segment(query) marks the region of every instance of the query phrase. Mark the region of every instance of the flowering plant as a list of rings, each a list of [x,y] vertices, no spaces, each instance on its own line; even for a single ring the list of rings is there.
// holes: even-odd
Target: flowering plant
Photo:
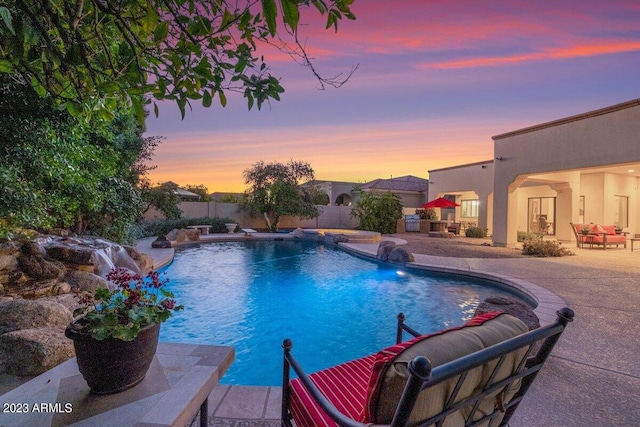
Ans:
[[[76,331],[90,333],[93,338],[100,340],[112,337],[126,341],[130,341],[136,338],[141,327],[155,323],[161,323],[169,319],[173,311],[183,310],[183,305],[176,305],[173,293],[163,288],[169,279],[161,280],[157,272],[151,272],[144,278],[139,274],[132,273],[128,270],[117,268],[109,272],[106,279],[117,285],[115,289],[98,288],[93,294],[76,292],[76,296],[80,305],[74,312],[74,316],[83,315],[80,319],[72,325]]]

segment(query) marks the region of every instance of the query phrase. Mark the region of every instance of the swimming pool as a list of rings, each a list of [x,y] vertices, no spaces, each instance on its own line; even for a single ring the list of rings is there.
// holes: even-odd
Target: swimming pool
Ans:
[[[282,340],[288,337],[294,341],[294,353],[306,371],[311,372],[372,353],[394,343],[396,316],[401,311],[406,314],[409,325],[425,333],[456,325],[470,318],[479,302],[490,295],[515,295],[488,282],[456,276],[406,272],[396,267],[350,255],[337,248],[311,242],[286,240],[213,243],[177,248],[174,262],[164,269],[170,281],[168,288],[175,292],[177,302],[185,305],[185,310],[176,314],[161,327],[161,341],[235,346],[236,360],[220,382],[224,384],[265,385],[281,385]]]

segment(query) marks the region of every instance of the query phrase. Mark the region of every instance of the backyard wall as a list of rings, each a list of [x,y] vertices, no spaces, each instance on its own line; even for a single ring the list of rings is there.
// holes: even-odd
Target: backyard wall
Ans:
[[[242,228],[266,228],[266,224],[263,217],[252,218],[244,214],[238,212],[238,205],[234,203],[204,202],[181,202],[180,207],[183,214],[183,218],[190,218],[219,217],[230,218]],[[279,225],[280,228],[334,228],[353,229],[357,227],[359,223],[357,219],[350,216],[352,208],[348,206],[319,206],[321,213],[318,218],[307,220],[291,217],[281,217]],[[144,219],[148,221],[164,219],[164,215],[152,208],[144,215]]]

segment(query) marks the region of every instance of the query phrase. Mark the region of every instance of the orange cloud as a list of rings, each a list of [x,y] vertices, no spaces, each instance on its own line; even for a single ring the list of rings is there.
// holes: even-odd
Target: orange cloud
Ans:
[[[421,69],[440,69],[467,68],[516,64],[536,61],[555,60],[623,53],[640,50],[640,41],[614,41],[547,49],[538,52],[505,56],[476,57],[468,59],[447,61],[436,63],[426,63],[418,64],[417,67]]]
[[[492,158],[493,146],[490,136],[502,130],[479,119],[458,119],[422,120],[378,124],[364,127],[358,124],[337,126],[310,125],[293,128],[216,132],[189,135],[184,133],[169,134],[166,141],[157,148],[153,163],[159,167],[149,173],[152,182],[173,181],[181,185],[191,184],[196,185],[203,184],[211,191],[243,191],[245,187],[243,180],[243,171],[259,160],[285,162],[291,159],[307,161],[313,166],[317,179],[360,182],[392,176],[412,175],[427,177],[429,169],[444,167],[484,160]]]

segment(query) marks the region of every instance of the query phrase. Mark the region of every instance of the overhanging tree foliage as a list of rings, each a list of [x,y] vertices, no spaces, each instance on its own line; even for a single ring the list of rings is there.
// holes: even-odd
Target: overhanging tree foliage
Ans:
[[[402,218],[402,202],[399,196],[388,191],[383,193],[371,192],[362,192],[360,197],[351,212],[351,216],[358,218],[360,221],[360,227],[362,230],[375,231],[385,234],[391,234],[396,232],[398,219]]]
[[[92,233],[118,241],[126,240],[129,225],[140,217],[142,205],[137,185],[148,169],[145,165],[157,143],[157,138],[142,138],[143,130],[131,112],[116,113],[111,121],[94,120],[88,123],[76,120],[67,113],[56,109],[51,101],[37,96],[30,85],[14,80],[9,76],[0,74],[0,128],[2,132],[0,143],[0,237],[6,236],[13,228],[33,228],[46,231],[56,228],[70,229],[78,233]]]
[[[223,107],[227,104],[226,91],[242,92],[250,109],[255,104],[259,107],[270,99],[278,100],[284,90],[278,79],[270,74],[267,64],[257,53],[259,43],[272,44],[301,59],[323,83],[338,85],[346,79],[322,79],[310,63],[298,36],[301,9],[312,6],[326,18],[326,27],[336,29],[341,18],[356,19],[349,8],[353,0],[135,0],[18,0],[0,3],[0,72],[20,74],[42,96],[49,94],[74,115],[90,116],[98,112],[106,118],[123,103],[132,104],[140,122],[144,120],[144,104],[165,99],[175,101],[184,117],[186,108],[195,99],[208,108],[216,96]]]
[[[286,164],[275,162],[266,164],[262,161],[258,162],[244,172],[245,183],[250,186],[240,204],[240,209],[254,216],[263,215],[268,229],[277,232],[280,216],[294,216],[302,218],[315,218],[321,213],[313,203],[313,193],[300,185],[314,179],[314,173],[309,163],[291,160]]]

